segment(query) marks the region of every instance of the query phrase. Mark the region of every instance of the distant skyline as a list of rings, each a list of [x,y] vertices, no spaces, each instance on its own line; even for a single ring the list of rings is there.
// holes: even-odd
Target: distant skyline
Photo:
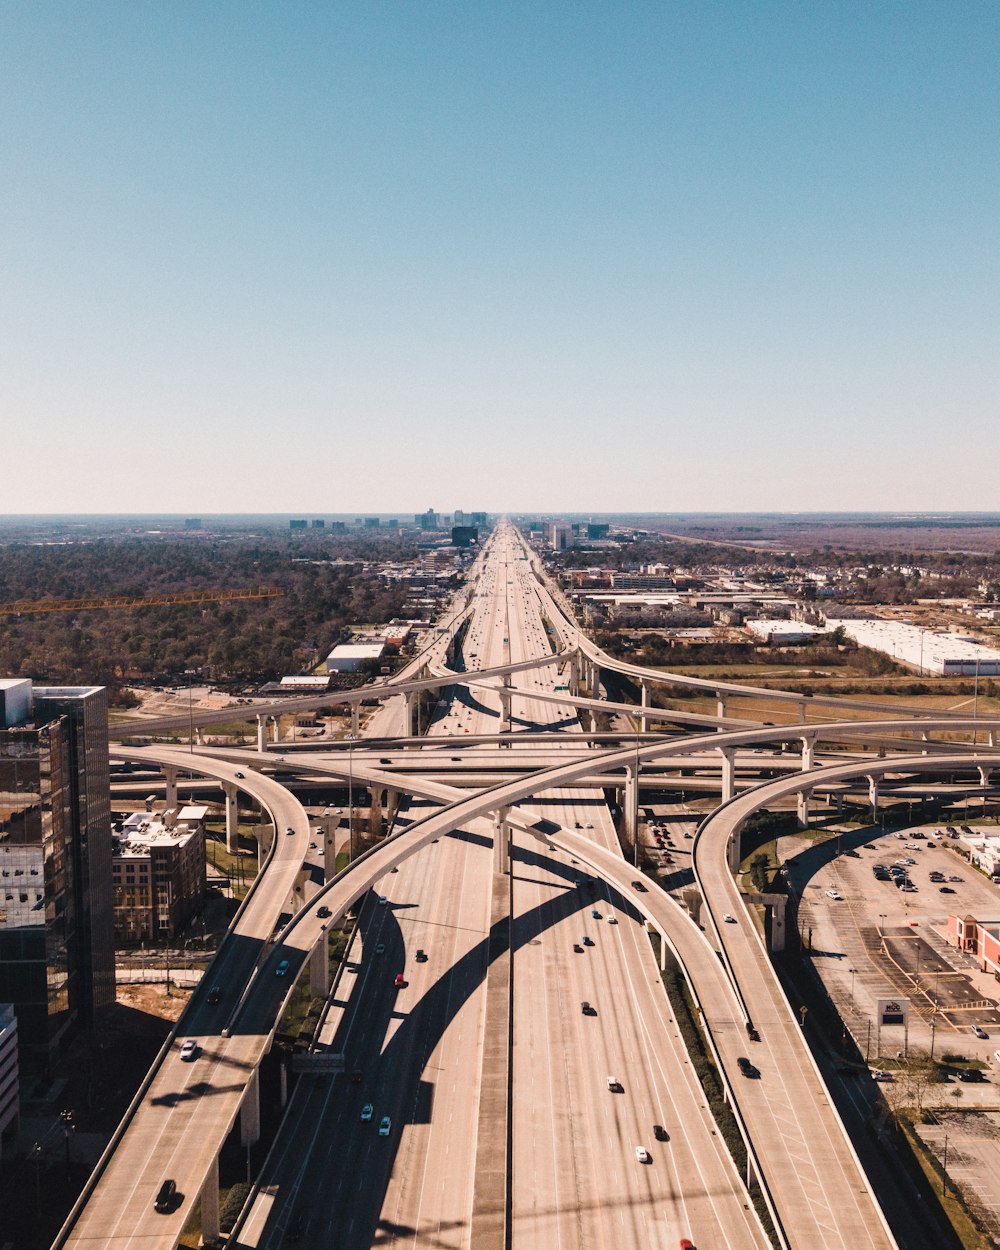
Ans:
[[[357,5],[324,3],[44,3],[0,5],[0,401],[5,513],[418,513],[428,506],[514,512],[982,511],[997,507],[1000,287],[1000,8],[995,4],[725,2]]]

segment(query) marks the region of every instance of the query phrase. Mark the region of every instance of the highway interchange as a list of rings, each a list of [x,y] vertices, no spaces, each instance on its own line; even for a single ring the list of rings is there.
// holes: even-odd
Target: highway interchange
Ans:
[[[468,605],[456,604],[430,646],[392,685],[441,689],[436,711],[415,746],[404,695],[386,698],[347,763],[341,750],[293,757],[295,770],[404,792],[395,833],[326,885],[308,868],[309,822],[299,802],[265,772],[274,756],[255,752],[184,752],[157,746],[122,750],[233,783],[265,804],[278,831],[271,859],[57,1245],[173,1247],[199,1193],[212,1228],[214,1157],[238,1117],[291,986],[330,924],[355,906],[359,928],[326,1020],[320,1046],[345,1057],[345,1075],[303,1075],[237,1236],[239,1246],[278,1247],[297,1239],[310,1246],[591,1247],[761,1247],[770,1244],[708,1108],[667,1002],[647,928],[662,934],[687,971],[781,1244],[809,1249],[897,1245],[774,975],[754,922],[727,867],[729,840],[756,805],[824,782],[847,785],[883,772],[918,773],[955,767],[955,745],[914,748],[914,720],[899,716],[876,731],[884,741],[911,743],[906,760],[843,752],[830,762],[812,758],[812,746],[829,724],[752,730],[728,718],[688,717],[715,729],[614,750],[586,737],[577,714],[587,701],[566,690],[569,667],[608,660],[580,635],[544,586],[518,533],[501,523],[473,568]],[[803,767],[724,803],[695,838],[694,872],[704,898],[703,931],[680,905],[625,864],[603,786],[636,759],[665,766],[674,755],[768,749],[781,736],[803,745]],[[167,1175],[176,1178],[182,1200],[171,1214],[153,1214],[153,1197]],[[447,642],[464,622],[464,673],[449,672]],[[309,903],[275,939],[274,928],[299,885]],[[836,740],[871,741],[874,730],[845,721]],[[761,1079],[744,1081],[736,1062],[750,1047]],[[179,1044],[193,1036],[202,1048],[198,1061],[181,1066]],[[940,715],[919,728],[967,729],[967,721]],[[422,762],[404,769],[393,736]],[[498,746],[496,733],[508,726],[517,748]],[[986,750],[976,762],[1000,766],[1000,754]],[[746,1041],[751,1018],[762,1040]]]

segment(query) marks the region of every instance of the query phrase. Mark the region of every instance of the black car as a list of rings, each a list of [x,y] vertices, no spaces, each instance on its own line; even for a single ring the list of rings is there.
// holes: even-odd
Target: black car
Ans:
[[[206,1002],[210,1005],[215,1005],[219,1003],[221,999],[221,990],[217,985],[209,990]]]
[[[332,915],[330,908],[324,905],[318,908],[316,914],[318,918],[328,918]]]
[[[177,1191],[175,1180],[168,1178],[163,1181],[157,1193],[154,1204],[155,1210],[160,1213],[168,1213],[173,1210],[176,1199]]]
[[[655,1140],[664,1142],[669,1140],[669,1135],[664,1127],[659,1124],[653,1124],[653,1132]]]
[[[759,1071],[751,1061],[746,1056],[740,1056],[737,1061],[741,1073],[744,1077],[751,1078],[759,1077]]]
[[[415,957],[416,962],[426,962],[428,957],[425,951],[421,948],[416,950]]]

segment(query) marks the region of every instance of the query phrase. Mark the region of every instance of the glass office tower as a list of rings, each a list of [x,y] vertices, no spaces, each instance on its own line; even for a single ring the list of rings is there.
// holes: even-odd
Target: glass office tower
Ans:
[[[32,688],[29,681],[2,679],[0,683],[0,1000],[14,1004],[22,1048],[41,1053],[51,1052],[80,1027],[90,1023],[96,1011],[114,1001],[113,908],[106,691],[102,688]]]

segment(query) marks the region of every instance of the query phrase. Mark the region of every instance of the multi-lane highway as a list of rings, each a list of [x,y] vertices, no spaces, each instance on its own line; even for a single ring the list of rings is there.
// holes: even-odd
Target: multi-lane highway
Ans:
[[[907,774],[968,761],[927,755],[879,762],[844,755],[818,769],[816,740],[896,743],[914,724],[908,717],[875,728],[851,723],[760,729],[701,715],[717,732],[608,749],[581,733],[578,708],[553,647],[568,644],[595,659],[538,578],[519,535],[501,524],[474,566],[469,602],[451,605],[445,629],[398,679],[403,692],[447,679],[430,724],[414,739],[402,695],[393,695],[367,725],[380,751],[295,758],[296,771],[342,779],[346,768],[367,785],[406,793],[395,834],[319,891],[301,872],[309,825],[285,787],[257,773],[269,756],[251,752],[196,757],[204,775],[241,784],[270,808],[279,832],[274,855],[73,1222],[65,1243],[171,1247],[199,1192],[212,1227],[215,1157],[241,1106],[254,1106],[254,1074],[293,983],[327,928],[353,906],[359,909],[358,932],[326,1017],[319,1048],[344,1057],[344,1075],[303,1075],[238,1236],[239,1245],[277,1247],[297,1238],[310,1246],[587,1247],[678,1245],[764,1247],[768,1241],[707,1106],[665,997],[645,927],[661,932],[686,969],[782,1244],[804,1248],[889,1250],[895,1243],[786,1005],[726,866],[727,847],[753,799],[724,806],[697,839],[695,861],[710,917],[737,910],[741,923],[707,936],[678,904],[626,865],[600,779],[616,778],[635,763],[722,765],[748,769],[795,770],[795,761],[763,754],[782,739],[801,738],[803,774],[772,783],[786,792],[891,769]],[[763,1079],[749,1083],[737,1073],[749,1010],[762,1032],[753,1054]],[[152,1196],[167,1174],[177,1180],[181,1199],[167,1216],[152,1213]],[[463,674],[448,674],[444,649],[457,625],[466,622]],[[309,902],[274,941],[272,930],[298,883]],[[151,747],[148,755],[168,765],[190,766],[192,754]],[[197,1062],[180,1067],[179,1044],[193,1035],[203,1048]],[[920,726],[963,730],[968,722],[939,714]],[[401,751],[383,745],[396,734],[407,744]]]

